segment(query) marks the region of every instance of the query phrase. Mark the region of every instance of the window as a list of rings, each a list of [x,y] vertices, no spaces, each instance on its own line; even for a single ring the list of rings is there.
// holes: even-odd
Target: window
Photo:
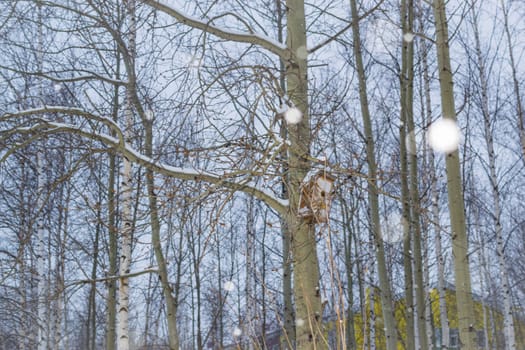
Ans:
[[[458,329],[452,329],[451,327],[450,331],[449,346],[452,349],[459,349],[459,333]]]

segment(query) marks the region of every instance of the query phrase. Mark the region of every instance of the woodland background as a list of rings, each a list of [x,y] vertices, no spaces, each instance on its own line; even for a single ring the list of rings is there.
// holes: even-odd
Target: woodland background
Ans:
[[[525,116],[523,110],[525,2],[514,0],[451,1],[379,0],[128,1],[77,0],[23,1],[7,0],[0,3],[0,349],[145,349],[264,348],[431,349],[436,342],[453,349],[449,336],[455,327],[464,349],[517,349],[523,347],[525,287]],[[334,188],[321,205],[331,204],[328,223],[302,215],[299,209],[304,178],[318,171],[334,176]],[[462,137],[456,152],[436,152],[426,143],[428,127],[442,117],[457,121]],[[277,333],[282,345],[269,344],[268,339]],[[302,119],[290,122],[288,113],[300,114]],[[474,302],[482,303],[474,316]],[[451,290],[456,299],[446,301]],[[399,316],[399,300],[405,303]]]

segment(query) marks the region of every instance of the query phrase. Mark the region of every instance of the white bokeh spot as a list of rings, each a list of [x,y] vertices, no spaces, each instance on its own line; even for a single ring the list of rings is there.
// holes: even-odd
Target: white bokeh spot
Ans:
[[[226,291],[230,292],[234,290],[235,288],[235,284],[231,281],[226,281],[223,286],[223,289]]]
[[[240,337],[242,334],[242,330],[240,328],[236,327],[234,328],[232,333],[234,337]]]
[[[196,55],[187,54],[183,54],[182,56],[181,63],[186,66],[186,68],[193,70],[197,70],[201,67],[203,59],[200,57]]]
[[[393,244],[400,242],[404,239],[404,225],[406,220],[398,211],[388,214],[385,221],[384,220],[383,233],[382,231],[383,236],[383,240],[388,243]]]
[[[285,113],[284,114],[285,119],[288,124],[297,124],[301,122],[303,115],[301,111],[297,108],[296,107],[292,107],[288,109],[287,109]]]
[[[300,319],[296,319],[296,323],[295,321],[297,327],[301,327],[304,326],[305,322],[304,320],[299,318]]]
[[[454,120],[446,118],[440,118],[430,125],[427,134],[427,142],[432,149],[437,152],[446,153],[450,153],[456,151],[459,145],[461,138],[461,133],[459,128],[457,124]]]

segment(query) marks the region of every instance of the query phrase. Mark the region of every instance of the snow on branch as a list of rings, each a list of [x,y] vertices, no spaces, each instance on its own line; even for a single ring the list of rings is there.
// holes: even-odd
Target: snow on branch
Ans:
[[[117,132],[118,139],[107,134],[96,132],[70,124],[54,122],[40,118],[36,119],[34,124],[28,127],[16,127],[12,129],[0,131],[1,136],[17,134],[25,134],[33,136],[37,134],[41,137],[46,135],[62,133],[68,133],[77,135],[100,142],[111,148],[130,161],[145,167],[159,174],[183,180],[194,181],[202,181],[235,191],[240,191],[254,196],[282,214],[287,213],[288,201],[277,197],[269,191],[258,187],[252,183],[248,183],[244,181],[235,181],[226,174],[216,174],[202,170],[189,168],[175,167],[155,160],[140,153],[123,140],[121,129],[110,119],[92,114],[77,108],[52,106],[42,108],[30,109],[10,114],[3,115],[0,120],[5,121],[18,116],[27,116],[46,113],[60,113],[72,115],[78,115],[101,122],[110,127],[110,129]]]
[[[8,70],[12,72],[31,76],[42,77],[56,83],[62,83],[84,81],[95,80],[99,80],[110,84],[117,85],[126,85],[128,81],[107,77],[90,71],[75,69],[75,75],[66,77],[61,77],[56,74],[62,74],[69,73],[69,71],[58,71],[40,72],[36,71],[30,72],[0,64],[0,68],[3,69]],[[77,74],[80,72],[85,74]]]
[[[103,116],[88,112],[82,109],[73,107],[61,106],[44,106],[42,107],[34,108],[22,110],[15,113],[8,113],[3,115],[0,119],[2,121],[9,121],[7,120],[23,116],[30,116],[39,114],[50,113],[60,113],[68,115],[73,115],[85,117],[92,120],[100,122],[109,127],[118,137],[119,142],[124,145],[124,137],[122,131],[117,123],[111,119]]]
[[[257,45],[266,49],[284,59],[287,59],[287,47],[284,45],[266,36],[256,33],[248,33],[229,29],[217,26],[210,23],[212,21],[204,21],[198,18],[186,14],[181,11],[176,9],[163,0],[143,0],[144,3],[171,16],[184,24],[217,36],[223,39],[244,43]]]

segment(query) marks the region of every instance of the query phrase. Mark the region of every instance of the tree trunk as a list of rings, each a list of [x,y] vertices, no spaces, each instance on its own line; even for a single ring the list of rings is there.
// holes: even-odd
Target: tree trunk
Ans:
[[[414,308],[413,302],[414,298],[413,291],[413,279],[412,258],[411,249],[412,251],[410,225],[410,216],[407,161],[405,143],[404,141],[406,136],[405,129],[405,125],[402,121],[403,125],[400,127],[401,169],[401,191],[403,219],[403,258],[405,281],[404,280],[405,296],[405,301],[406,333],[405,346],[406,350],[415,350],[415,339]]]
[[[109,153],[107,196],[108,236],[108,252],[109,268],[107,274],[110,276],[116,276],[118,272],[117,270],[118,260],[118,233],[116,219],[117,211],[115,199],[116,172],[117,166],[116,161],[116,157],[114,153]],[[116,297],[117,287],[117,281],[111,278],[107,283],[107,296],[106,307],[107,309],[105,343],[106,350],[115,350],[116,338],[116,311],[117,301]],[[114,86],[114,92],[112,106],[112,120],[117,123],[119,110],[119,85]],[[116,53],[115,65],[116,79],[120,79],[120,52],[118,49]],[[116,136],[113,132],[112,137]]]
[[[40,149],[37,154],[37,162],[38,200],[37,207],[39,211],[37,222],[37,243],[35,251],[37,264],[36,271],[38,297],[37,298],[37,319],[38,327],[37,350],[46,350],[48,345],[47,320],[47,295],[48,285],[46,275],[46,256],[45,243],[47,239],[47,232],[44,221],[45,210],[44,193],[45,184],[44,161],[44,154]]]
[[[375,350],[376,348],[376,327],[375,320],[376,322],[375,303],[375,288],[372,284],[370,287],[369,300],[369,326],[370,330],[369,335],[369,349],[371,350]],[[373,276],[373,271],[372,274]]]
[[[414,288],[416,301],[417,319],[417,327],[421,350],[427,350],[428,346],[426,334],[425,311],[425,294],[423,278],[423,265],[421,247],[421,232],[420,211],[421,209],[419,191],[418,176],[417,153],[415,135],[415,126],[413,112],[413,88],[414,66],[413,62],[414,50],[414,45],[413,40],[408,40],[413,31],[413,0],[404,0],[406,3],[406,11],[404,14],[403,29],[404,37],[404,46],[406,53],[406,62],[403,77],[406,81],[405,87],[406,91],[405,100],[401,102],[405,105],[405,121],[408,134],[408,144],[409,152],[408,156],[410,179],[410,200],[411,206],[410,225],[412,229],[413,235],[414,281]],[[399,141],[403,143],[404,139]]]
[[[488,156],[488,162],[493,205],[493,211],[492,216],[494,220],[496,239],[496,247],[498,259],[498,266],[502,280],[501,290],[503,297],[504,315],[503,313],[504,322],[505,348],[508,350],[515,350],[517,345],[516,341],[512,308],[511,293],[507,269],[504,252],[504,242],[503,231],[501,223],[501,209],[500,192],[498,180],[496,172],[496,155],[494,149],[494,145],[491,124],[491,117],[489,109],[487,76],[481,48],[478,26],[477,17],[474,9],[472,9],[474,18],[473,26],[478,70],[481,87],[481,106],[484,123],[484,130]]]
[[[108,275],[113,276],[117,275],[117,246],[118,234],[116,224],[115,183],[116,156],[113,154],[109,154],[109,170],[107,194],[108,200],[108,237],[109,245],[108,249],[109,257],[109,268]],[[116,330],[116,280],[110,279],[107,284],[107,317],[105,342],[106,350],[115,350]],[[115,91],[115,99],[118,99],[118,91]],[[118,110],[118,104],[114,105],[115,111]],[[116,111],[114,115],[116,118]]]
[[[401,106],[399,144],[400,144],[400,174],[401,190],[403,238],[403,257],[405,281],[404,280],[405,296],[405,306],[406,330],[405,349],[410,350],[415,350],[415,334],[413,294],[414,284],[413,285],[412,252],[412,245],[410,203],[410,195],[408,183],[409,179],[407,145],[407,119],[408,109],[412,109],[411,88],[411,82],[409,79],[413,76],[412,71],[412,66],[413,60],[409,57],[412,53],[412,46],[407,40],[403,40],[402,59],[402,65],[400,75],[400,82],[401,86],[400,93]],[[407,0],[402,0],[401,5],[402,31],[404,35],[410,31],[410,26],[407,8],[411,4],[407,4]]]
[[[510,30],[508,20],[508,13],[509,9],[505,5],[504,0],[501,0],[503,16],[504,20],[504,28],[507,42],[507,46],[509,50],[509,55],[512,74],[514,93],[516,101],[516,113],[518,120],[518,128],[521,145],[522,157],[523,162],[525,165],[525,112],[523,108],[522,101],[519,79],[518,80],[517,66],[515,62],[514,54],[513,49],[514,45],[512,42]]]
[[[456,288],[456,292],[459,326],[459,334],[462,347],[467,350],[472,350],[476,349],[475,336],[475,323],[472,297],[468,255],[468,241],[466,233],[465,214],[460,168],[459,153],[457,150],[446,155],[447,183],[449,209],[452,231],[452,242]],[[456,116],[453,92],[453,81],[449,54],[448,27],[444,0],[434,0],[433,7],[436,25],[437,47],[441,100],[442,116],[456,122]]]
[[[153,248],[158,268],[158,272],[166,305],[166,314],[168,329],[169,346],[171,350],[179,350],[179,337],[177,327],[177,305],[178,301],[175,298],[173,291],[169,282],[169,276],[167,267],[167,263],[164,257],[161,244],[160,231],[161,226],[158,211],[157,196],[155,192],[154,175],[152,169],[146,169],[146,179],[148,195],[150,215],[150,222]],[[153,157],[153,137],[152,126],[153,120],[144,120],[145,128],[145,152],[147,157]]]
[[[302,182],[309,170],[310,125],[309,116],[307,68],[307,60],[303,53],[306,48],[306,28],[304,6],[304,0],[287,0],[287,44],[291,57],[286,63],[286,73],[287,91],[292,105],[302,113],[302,120],[296,124],[288,124],[288,132],[290,143],[288,156],[289,164],[289,210],[287,216],[287,226],[290,231],[294,274],[294,282],[293,287],[296,312],[296,348],[301,350],[326,348],[327,344],[323,337],[323,331],[321,301],[321,295],[319,285],[319,271],[315,235],[315,226],[298,215],[300,190]]]
[[[347,205],[343,199],[341,202],[342,206],[343,228],[343,238],[345,257],[345,265],[347,277],[348,301],[348,309],[345,316],[346,318],[346,326],[345,341],[346,349],[351,350],[356,350],[357,348],[354,323],[355,321],[355,315],[353,309],[354,296],[353,291],[353,269],[354,265],[352,259],[352,240],[353,232],[350,223],[353,218],[353,212],[350,212]]]
[[[129,350],[129,279],[126,275],[130,272],[133,222],[133,215],[132,208],[133,204],[132,195],[133,184],[132,163],[124,156],[123,161],[121,178],[122,208],[121,212],[122,218],[120,260],[119,273],[118,304],[118,332],[117,343],[118,350]],[[135,0],[126,0],[125,4],[129,21],[128,51],[124,54],[128,56],[131,67],[134,67],[136,42],[136,5]],[[127,86],[126,92],[125,111],[125,124],[124,137],[126,143],[131,143],[132,139],[132,130],[134,122],[133,101],[132,86]]]
[[[363,327],[361,335],[363,339],[363,349],[368,349],[367,326],[366,294],[364,280],[366,277],[366,268],[361,264],[358,252],[358,240],[360,236],[359,224],[353,227],[355,232],[354,239],[354,255],[356,258],[356,263],[358,286],[359,292],[360,308]]]
[[[385,331],[387,350],[397,350],[397,330],[393,312],[393,305],[390,284],[386,264],[380,223],[378,193],[375,154],[375,150],[371,119],[368,107],[368,101],[366,83],[366,79],[362,57],[359,26],[359,16],[357,12],[357,7],[356,0],[350,0],[352,16],[352,24],[354,44],[354,53],[357,72],[359,79],[359,90],[361,109],[366,140],[366,149],[368,168],[369,173],[368,178],[368,194],[369,198],[372,232],[374,238],[379,281],[381,292],[381,301],[384,323],[385,321]]]
[[[87,340],[86,348],[89,350],[96,350],[96,283],[91,283],[88,299],[88,316],[86,324],[87,326],[86,336]],[[99,250],[99,242],[101,227],[102,220],[101,209],[100,203],[97,208],[97,223],[95,231],[95,238],[93,244],[93,263],[90,277],[94,281],[97,277],[97,270]]]
[[[37,202],[38,216],[36,221],[37,231],[36,239],[37,239],[35,252],[36,256],[37,302],[37,323],[38,327],[37,336],[37,350],[46,350],[48,345],[47,318],[47,300],[48,283],[46,276],[47,257],[45,249],[49,234],[46,229],[45,223],[46,207],[44,191],[46,187],[45,160],[44,145],[41,145],[37,151],[37,188],[38,198]],[[43,12],[42,5],[39,1],[37,4],[37,14],[38,18],[37,22],[38,30],[37,36],[38,54],[38,66],[39,71],[43,71],[43,54],[44,50],[43,35]],[[43,79],[39,79],[38,84],[40,104],[44,104],[44,92]]]
[[[123,162],[121,179],[122,207],[122,218],[120,259],[119,272],[119,277],[118,296],[118,329],[117,346],[118,350],[129,350],[129,345],[128,315],[129,301],[129,279],[126,275],[130,272],[131,255],[132,215],[132,199],[131,195],[132,189],[132,173],[131,162],[124,158]],[[127,124],[128,128],[126,141],[129,142],[129,129],[132,124],[128,118],[132,118],[132,113],[131,106],[127,106],[126,111]]]
[[[433,229],[435,236],[435,249],[437,260],[437,268],[438,288],[440,316],[441,338],[442,349],[448,349],[449,343],[449,323],[447,314],[445,276],[444,278],[445,257],[442,250],[441,231],[439,211],[439,195],[437,187],[437,180],[435,158],[434,154],[431,149],[429,153],[429,163],[431,187],[431,214],[433,225]],[[421,51],[421,55],[423,74],[425,117],[425,125],[429,125],[432,118],[432,103],[430,93],[430,80],[428,62],[428,48],[422,45]],[[419,18],[420,22],[421,32],[423,32],[423,19],[421,15]]]
[[[246,318],[244,326],[245,331],[242,333],[250,339],[247,345],[247,350],[252,350],[257,339],[255,332],[257,326],[255,320],[255,303],[253,283],[252,284],[255,272],[255,227],[254,218],[255,214],[254,205],[254,198],[250,195],[246,200],[247,215],[246,230],[247,237],[246,238],[246,275],[245,286],[246,308]]]
[[[283,312],[284,326],[284,338],[287,348],[293,349],[296,340],[294,320],[295,319],[292,298],[293,300],[292,283],[292,268],[291,245],[291,235],[285,218],[281,218],[282,249],[283,259],[282,265],[283,267],[283,296],[284,308]],[[284,15],[282,1],[276,0],[275,3],[277,15],[278,36],[278,40],[281,44],[284,40],[284,32],[283,19]],[[283,176],[282,181],[282,198],[289,199],[287,185],[289,181],[289,176],[288,174],[289,166],[284,162],[282,169]],[[285,93],[286,87],[285,62],[280,58],[280,70],[281,72],[279,80],[281,90]],[[284,141],[287,137],[287,131],[285,121],[281,119],[280,136]],[[286,150],[283,149],[283,159],[287,159]],[[281,101],[281,105],[285,105],[285,101]]]
[[[26,253],[28,238],[31,233],[28,216],[30,216],[29,212],[23,209],[27,204],[25,199],[26,189],[30,184],[25,180],[27,175],[26,159],[22,157],[19,164],[22,181],[20,185],[19,198],[21,207],[19,220],[21,224],[18,228],[18,237],[19,245],[17,251],[17,266],[19,277],[19,295],[18,293],[21,313],[20,318],[20,326],[19,335],[20,339],[18,342],[19,350],[26,350],[27,343],[30,333],[27,328],[29,323],[28,316],[31,312],[28,308],[27,281],[26,268]]]

